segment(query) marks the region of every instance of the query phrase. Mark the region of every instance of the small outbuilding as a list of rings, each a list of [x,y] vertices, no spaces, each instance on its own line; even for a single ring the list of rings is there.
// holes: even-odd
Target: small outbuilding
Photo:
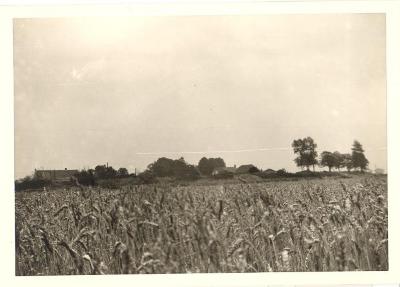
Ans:
[[[225,175],[232,174],[232,175],[235,174],[236,170],[236,168],[234,167],[217,167],[216,169],[215,167],[212,173],[213,176]]]

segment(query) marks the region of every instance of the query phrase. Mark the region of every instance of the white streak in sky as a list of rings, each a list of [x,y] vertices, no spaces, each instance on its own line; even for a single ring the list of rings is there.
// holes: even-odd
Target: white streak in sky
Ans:
[[[155,155],[176,154],[205,154],[226,153],[238,153],[247,152],[268,151],[283,151],[292,150],[289,148],[277,147],[279,148],[268,148],[250,149],[230,150],[221,150],[193,151],[175,151],[155,152],[139,152],[135,154],[137,155]]]
[[[186,154],[206,154],[227,153],[241,153],[248,152],[269,151],[292,151],[292,148],[278,147],[276,148],[266,148],[250,149],[228,150],[218,150],[196,151],[170,151],[148,152],[137,152],[136,155],[146,156],[147,155],[165,155]],[[379,150],[386,150],[386,147],[379,147],[381,148],[377,148],[365,149],[366,151]]]

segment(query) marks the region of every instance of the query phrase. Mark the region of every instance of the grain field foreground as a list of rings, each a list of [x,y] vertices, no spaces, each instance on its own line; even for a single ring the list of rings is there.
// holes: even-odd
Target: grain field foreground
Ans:
[[[327,179],[245,184],[202,186],[191,185],[174,187],[166,185],[154,185],[132,186],[116,190],[94,188],[24,192],[16,193],[16,275],[114,274],[147,273],[239,272],[318,271],[388,270],[387,186],[386,177],[362,176],[345,179]]]

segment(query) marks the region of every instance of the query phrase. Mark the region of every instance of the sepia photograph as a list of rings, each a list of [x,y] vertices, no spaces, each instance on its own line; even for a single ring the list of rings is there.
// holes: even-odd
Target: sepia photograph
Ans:
[[[296,13],[291,14],[233,15],[183,15],[107,17],[14,17],[13,23],[15,237],[15,276],[73,275],[306,272],[389,271],[387,118],[386,13]]]

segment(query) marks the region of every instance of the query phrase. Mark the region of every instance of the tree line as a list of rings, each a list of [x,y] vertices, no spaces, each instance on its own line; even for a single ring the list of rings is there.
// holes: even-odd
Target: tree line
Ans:
[[[221,157],[213,158],[202,157],[199,161],[197,165],[190,164],[182,157],[178,159],[170,159],[163,156],[147,166],[146,170],[138,174],[129,174],[127,168],[123,167],[116,169],[108,165],[98,165],[94,168],[84,169],[74,175],[79,184],[88,185],[95,185],[102,180],[106,180],[130,177],[137,177],[139,183],[151,183],[157,178],[169,177],[181,180],[195,180],[203,176],[211,176],[216,168],[226,168],[225,162]],[[355,140],[349,153],[341,153],[337,151],[323,151],[318,158],[317,145],[313,138],[309,137],[295,139],[292,143],[293,152],[297,157],[293,160],[300,169],[309,171],[311,166],[315,171],[315,166],[326,167],[331,171],[333,168],[339,171],[345,167],[347,171],[358,170],[363,172],[367,169],[369,162],[365,156],[363,147],[359,141]],[[37,179],[33,177],[25,177],[24,179],[16,181],[16,188],[21,189],[37,188],[49,184],[45,180]],[[290,176],[283,168],[275,174]],[[258,175],[263,176],[260,171]]]
[[[204,176],[210,176],[215,168],[222,167],[226,167],[225,161],[221,158],[208,158],[204,157],[200,159],[197,166],[187,163],[183,157],[176,160],[171,159],[164,157],[158,159],[154,162],[148,165],[146,170],[140,174],[139,173],[139,178],[144,182],[151,182],[154,178],[159,177],[172,177],[177,179],[190,180],[194,180],[199,178],[203,175]]]
[[[351,153],[341,153],[337,151],[332,152],[330,151],[322,151],[319,161],[318,158],[317,145],[311,137],[306,137],[306,138],[294,140],[292,144],[293,150],[297,156],[294,160],[297,166],[302,169],[306,168],[308,171],[312,165],[314,171],[316,165],[323,167],[328,167],[329,171],[335,168],[340,171],[341,168],[346,168],[348,172],[354,169],[364,171],[367,169],[369,162],[364,153],[364,150],[360,142],[356,140],[354,141],[351,149]]]
[[[200,159],[197,166],[187,163],[183,157],[177,159],[173,159],[162,157],[147,166],[146,170],[137,175],[141,181],[145,183],[153,181],[155,177],[169,177],[184,180],[194,180],[200,178],[202,175],[207,176],[211,175],[215,168],[222,167],[227,167],[224,161],[221,157],[215,158],[208,158],[204,157]],[[97,180],[129,177],[127,176],[136,177],[136,174],[129,174],[127,169],[122,167],[116,170],[111,166],[105,165],[98,165],[93,169],[82,170],[76,174],[79,184],[94,185]]]

